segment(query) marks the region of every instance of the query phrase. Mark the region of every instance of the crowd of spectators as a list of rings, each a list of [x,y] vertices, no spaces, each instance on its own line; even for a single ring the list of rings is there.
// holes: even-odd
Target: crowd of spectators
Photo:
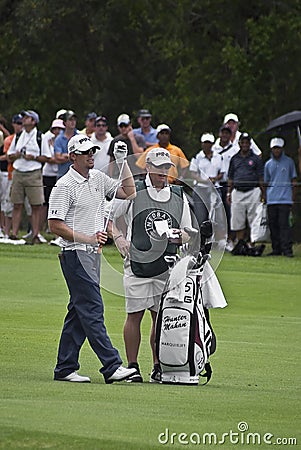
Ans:
[[[239,130],[240,122],[236,113],[227,113],[221,122],[217,136],[203,128],[200,135],[200,146],[189,161],[184,150],[175,145],[172,140],[173,128],[166,123],[152,124],[152,113],[147,109],[139,110],[134,120],[125,112],[121,112],[114,123],[110,122],[105,114],[99,114],[93,111],[80,118],[84,123],[84,129],[78,130],[78,115],[72,110],[60,109],[49,122],[49,129],[43,133],[39,130],[39,114],[31,109],[15,113],[9,125],[4,118],[0,118],[0,194],[1,208],[0,243],[39,244],[49,241],[44,236],[47,231],[47,215],[49,196],[57,180],[67,173],[71,164],[68,155],[68,143],[71,137],[79,133],[88,135],[99,148],[94,157],[94,167],[113,177],[117,174],[113,151],[115,142],[124,141],[127,145],[129,166],[136,180],[144,179],[147,154],[154,148],[163,148],[167,150],[173,163],[168,173],[168,183],[184,185],[197,224],[214,216],[215,203],[211,194],[213,187],[224,205],[227,222],[227,236],[224,244],[227,251],[232,251],[243,243],[251,248],[257,245],[253,238],[253,228],[258,220],[257,207],[262,202],[267,203],[272,245],[272,255],[292,256],[292,240],[289,219],[295,199],[296,169],[293,160],[285,155],[285,141],[277,136],[270,141],[271,158],[264,165],[261,150],[248,132]],[[29,226],[26,235],[20,236],[20,229],[23,207],[25,208]],[[119,131],[113,137],[110,131],[110,127]],[[57,245],[58,241],[55,237],[49,243]],[[132,124],[135,120],[137,127]]]

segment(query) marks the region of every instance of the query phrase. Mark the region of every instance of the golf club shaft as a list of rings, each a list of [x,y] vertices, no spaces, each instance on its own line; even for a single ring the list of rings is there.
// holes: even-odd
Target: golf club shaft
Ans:
[[[104,228],[103,226],[103,231],[106,231],[107,229],[110,218],[114,204],[115,199],[117,194],[117,191],[119,187],[119,183],[120,183],[124,166],[125,162],[125,159],[123,159],[122,164],[120,170],[119,176],[117,180],[117,185],[112,198],[111,201],[110,208],[107,216],[105,219]],[[101,252],[103,245],[99,245],[98,249],[98,253],[102,253]]]

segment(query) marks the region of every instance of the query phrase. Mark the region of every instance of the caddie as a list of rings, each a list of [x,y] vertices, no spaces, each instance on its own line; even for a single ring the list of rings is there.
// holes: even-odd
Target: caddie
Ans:
[[[150,310],[152,321],[150,341],[154,366],[151,373],[150,382],[161,382],[161,369],[156,356],[155,347],[155,323],[160,300],[168,275],[168,268],[163,256],[176,254],[178,244],[188,239],[183,227],[191,227],[191,218],[188,201],[180,186],[167,184],[167,175],[170,167],[175,165],[171,160],[169,151],[163,148],[156,147],[148,152],[146,158],[146,168],[147,174],[145,180],[136,182],[137,195],[133,200],[119,203],[113,212],[113,232],[116,246],[124,258],[124,285],[127,316],[124,327],[124,338],[129,368],[134,368],[138,371],[126,381],[143,382],[138,363],[138,355],[141,338],[140,328],[142,319],[146,310]],[[124,219],[126,224],[120,224]]]

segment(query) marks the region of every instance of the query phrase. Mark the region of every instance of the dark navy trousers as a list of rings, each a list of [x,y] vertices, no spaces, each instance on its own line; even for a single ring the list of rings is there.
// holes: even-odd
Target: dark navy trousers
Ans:
[[[292,236],[292,232],[289,223],[289,217],[291,209],[291,204],[272,204],[267,206],[268,217],[268,221],[271,235],[272,247],[273,253],[278,254],[291,255],[293,251],[292,248],[293,243]]]
[[[111,376],[122,363],[118,350],[114,348],[107,333],[104,321],[104,310],[102,298],[100,292],[100,260],[99,255],[89,254],[86,251],[64,251],[59,255],[61,266],[70,294],[70,298],[59,345],[57,363],[54,371],[55,377],[65,377],[80,367],[78,359],[80,350],[86,338],[87,338],[91,347],[99,359],[103,367],[100,370],[105,379]]]

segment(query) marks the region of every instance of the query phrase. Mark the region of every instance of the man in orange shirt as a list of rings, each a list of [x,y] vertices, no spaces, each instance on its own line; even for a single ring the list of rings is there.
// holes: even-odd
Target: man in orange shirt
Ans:
[[[150,147],[141,154],[135,164],[141,169],[145,169],[146,165],[146,156],[149,151],[154,148],[164,148],[169,151],[171,160],[175,166],[171,166],[168,173],[168,184],[177,184],[186,176],[189,165],[189,162],[184,153],[180,148],[170,143],[171,128],[167,124],[162,124],[157,127],[157,137],[159,141],[158,143]]]

